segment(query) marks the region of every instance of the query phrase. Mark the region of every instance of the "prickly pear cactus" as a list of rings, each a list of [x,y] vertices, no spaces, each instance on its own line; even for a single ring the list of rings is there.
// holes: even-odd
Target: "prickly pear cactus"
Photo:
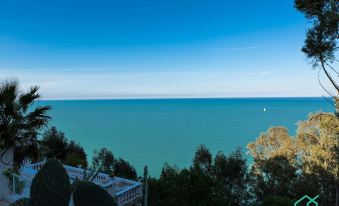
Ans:
[[[63,166],[58,160],[54,159],[49,159],[34,177],[30,191],[30,200],[31,206],[68,206],[70,201],[71,193],[71,188],[68,175]]]
[[[10,204],[9,206],[30,206],[30,199],[26,198],[21,198],[23,199],[20,199],[16,201],[15,202]]]
[[[106,191],[99,186],[91,182],[87,181],[78,181],[75,186],[75,190],[73,195],[74,201],[74,205],[77,206],[116,206],[116,204],[112,196]]]

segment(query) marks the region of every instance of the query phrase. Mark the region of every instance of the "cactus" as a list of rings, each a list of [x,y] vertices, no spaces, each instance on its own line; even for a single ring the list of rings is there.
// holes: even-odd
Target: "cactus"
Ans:
[[[99,206],[116,206],[115,200],[110,195],[110,194],[99,186],[91,182],[87,181],[78,181],[75,186],[75,190],[73,195],[74,201],[74,205],[77,206],[94,206],[92,205]]]
[[[68,175],[62,165],[58,160],[54,159],[49,159],[45,164],[35,176],[32,182],[30,193],[31,201],[30,199],[31,206],[68,206],[70,201],[71,193],[71,188]]]
[[[10,204],[9,206],[30,206],[30,200],[27,198],[23,198],[21,199],[20,199],[16,201],[15,202]]]

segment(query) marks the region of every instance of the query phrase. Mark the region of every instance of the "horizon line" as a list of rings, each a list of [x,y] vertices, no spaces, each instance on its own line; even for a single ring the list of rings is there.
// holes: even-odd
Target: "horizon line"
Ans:
[[[329,96],[244,96],[242,97],[153,97],[127,98],[72,98],[66,99],[68,98],[42,98],[38,101],[80,101],[101,100],[149,100],[164,100],[193,99],[256,99],[254,98],[263,99],[268,99],[289,98],[333,98]]]

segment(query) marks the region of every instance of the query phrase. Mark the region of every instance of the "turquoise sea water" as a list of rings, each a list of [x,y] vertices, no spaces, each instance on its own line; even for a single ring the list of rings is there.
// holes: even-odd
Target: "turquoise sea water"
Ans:
[[[152,176],[158,176],[164,163],[176,164],[180,168],[190,165],[197,146],[204,143],[214,155],[217,151],[231,152],[240,146],[245,153],[247,143],[256,139],[260,133],[275,125],[283,125],[289,128],[291,134],[295,134],[296,123],[306,118],[309,112],[322,111],[333,111],[332,107],[324,98],[240,98],[238,99],[159,99],[137,100],[75,100],[41,101],[40,104],[47,104],[53,106],[50,114],[53,118],[50,124],[65,132],[68,138],[81,143],[90,159],[94,150],[103,147],[107,147],[118,157],[123,157],[136,167],[138,175],[142,175],[143,167],[147,165]]]

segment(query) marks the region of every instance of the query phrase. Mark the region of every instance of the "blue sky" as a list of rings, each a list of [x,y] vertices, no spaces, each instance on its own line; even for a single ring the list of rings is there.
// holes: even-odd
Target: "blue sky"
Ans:
[[[40,84],[43,97],[47,99],[129,98],[198,97],[227,97],[320,96],[324,94],[316,80],[316,72],[311,69],[300,50],[305,36],[306,22],[303,16],[294,9],[292,0],[281,1],[267,0],[204,0],[150,0],[146,1],[136,0],[78,1],[60,0],[56,1],[34,0],[3,0],[0,4],[0,77],[17,77],[25,88],[33,84]]]

